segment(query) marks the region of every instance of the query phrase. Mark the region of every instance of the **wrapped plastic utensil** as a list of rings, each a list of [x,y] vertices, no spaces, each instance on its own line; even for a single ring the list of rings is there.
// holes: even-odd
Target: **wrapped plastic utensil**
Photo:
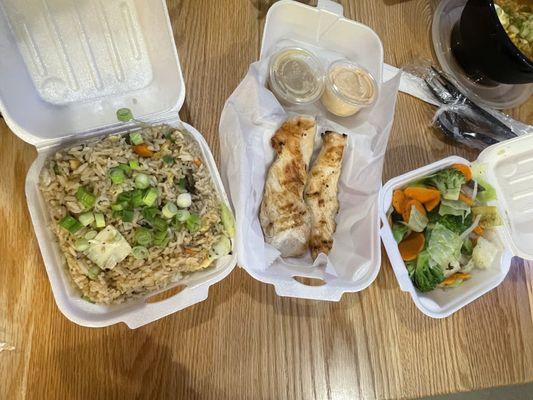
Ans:
[[[446,136],[471,148],[482,149],[499,142],[510,139],[522,134],[533,133],[533,127],[515,120],[508,116],[497,111],[483,109],[468,98],[455,86],[449,78],[426,62],[418,62],[404,67],[404,78],[409,80],[409,84],[416,86],[417,91],[422,91],[434,101],[431,102],[439,107],[433,119],[433,124],[439,128]]]

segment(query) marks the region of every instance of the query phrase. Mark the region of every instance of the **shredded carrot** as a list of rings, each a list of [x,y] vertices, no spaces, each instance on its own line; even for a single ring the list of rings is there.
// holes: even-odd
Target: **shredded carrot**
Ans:
[[[479,225],[474,228],[473,232],[480,236],[483,236],[484,232],[484,229],[480,226]]]
[[[409,199],[405,204],[404,209],[402,215],[403,220],[408,223],[409,222],[412,206],[415,206],[416,208],[421,214],[426,215],[426,211],[423,205],[419,201],[414,199]]]
[[[188,248],[184,248],[183,252],[187,254],[188,255],[195,255],[197,252],[195,250]]]
[[[153,156],[154,152],[150,150],[146,144],[143,143],[138,145],[133,146],[133,151],[137,154],[143,157],[149,157]]]
[[[442,284],[448,286],[454,284],[458,279],[466,280],[471,278],[471,274],[467,273],[458,272],[451,275],[443,280]]]
[[[427,211],[432,211],[440,202],[440,194],[439,192],[439,196],[428,202],[424,203],[424,207],[425,206]]]
[[[453,284],[456,280],[455,274],[449,276],[442,281],[442,284],[447,286]]]
[[[196,158],[193,162],[196,166],[198,168],[202,165],[202,161],[201,160],[197,158],[197,160]]]
[[[471,180],[472,178],[472,172],[469,166],[462,164],[454,164],[450,167],[460,171],[464,175],[467,182]]]
[[[413,232],[407,238],[400,242],[399,246],[399,250],[403,260],[406,261],[410,261],[415,260],[424,247],[425,241],[425,237],[423,233]]]
[[[436,197],[440,199],[440,191],[436,189],[431,188],[417,187],[409,187],[404,190],[405,195],[410,198],[417,200],[422,203],[430,202],[436,198]]]
[[[403,214],[406,201],[407,200],[402,190],[400,189],[399,189],[394,191],[392,201],[393,206],[396,212],[400,214]]]
[[[462,193],[460,193],[459,196],[459,201],[461,201],[470,206],[471,206],[475,203],[474,202],[471,198],[467,196]]]

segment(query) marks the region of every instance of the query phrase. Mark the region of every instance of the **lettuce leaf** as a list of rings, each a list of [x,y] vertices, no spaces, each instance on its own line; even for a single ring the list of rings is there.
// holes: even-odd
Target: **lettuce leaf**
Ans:
[[[439,215],[443,216],[446,215],[460,216],[463,221],[470,214],[471,210],[470,206],[465,203],[461,201],[452,200],[448,200],[442,199],[439,209]]]
[[[448,229],[444,225],[437,223],[431,234],[427,249],[430,258],[444,270],[448,268],[448,266],[453,264],[455,265],[459,263],[459,259],[461,255],[461,250],[463,243],[459,235]]]
[[[473,242],[468,237],[463,243],[461,250],[462,254],[464,254],[470,256],[472,255],[473,251]]]
[[[446,215],[441,217],[436,221],[442,225],[446,228],[459,235],[460,235],[473,224],[473,220],[471,212],[470,214],[466,216],[464,220],[461,216]]]
[[[410,229],[416,232],[422,232],[426,227],[428,223],[428,218],[423,214],[413,205],[411,208],[410,216],[407,225]]]
[[[461,187],[465,182],[465,178],[463,174],[459,171],[455,169],[451,168],[447,168],[440,171],[428,177],[428,181],[436,187],[441,193],[443,199],[450,200],[458,200],[461,188]]]
[[[408,273],[410,279],[413,280],[413,277],[416,267],[417,260],[413,260],[415,261],[409,261],[405,263]]]
[[[415,286],[422,292],[427,292],[432,290],[440,283],[444,280],[444,275],[442,269],[434,263],[432,263],[428,252],[424,250],[418,255],[414,271],[409,271],[410,275]]]
[[[473,178],[484,190],[479,190],[477,195],[476,200],[482,203],[487,203],[491,201],[496,200],[496,192],[492,185],[491,185],[482,178],[486,174],[487,164],[475,162],[471,166]]]
[[[392,233],[394,238],[397,243],[400,243],[407,234],[409,231],[409,229],[405,224],[401,223],[394,223],[392,226]]]
[[[477,180],[479,186],[483,187],[484,190],[479,190],[477,195],[476,200],[482,203],[487,203],[491,201],[496,200],[497,196],[496,195],[496,191],[492,185],[491,185],[487,182],[479,178]]]

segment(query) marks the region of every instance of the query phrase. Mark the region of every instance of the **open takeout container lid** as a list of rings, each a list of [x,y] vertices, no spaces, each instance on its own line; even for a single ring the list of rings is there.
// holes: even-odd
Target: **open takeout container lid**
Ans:
[[[342,5],[331,0],[318,0],[316,8],[291,0],[280,0],[271,6],[266,17],[261,46],[260,59],[267,57],[278,44],[285,39],[290,39],[324,47],[343,55],[347,58],[358,60],[358,64],[367,69],[378,82],[382,83],[383,71],[383,48],[379,36],[369,27],[361,23],[344,17]]]
[[[187,129],[199,145],[221,200],[227,203],[227,197],[214,160],[205,139],[195,128],[180,121],[178,113],[185,99],[185,87],[165,0],[85,1],[81,2],[0,0],[0,109],[10,129],[23,140],[36,146],[39,154],[29,171],[26,180],[26,194],[30,213],[56,303],[64,315],[77,324],[92,327],[101,327],[123,322],[131,328],[139,327],[206,299],[210,286],[226,277],[236,265],[236,253],[218,260],[215,267],[189,274],[173,286],[186,286],[179,293],[160,301],[148,302],[150,297],[172,289],[168,287],[145,296],[143,300],[111,305],[93,305],[81,299],[65,271],[60,250],[48,225],[46,206],[38,188],[39,175],[47,156],[63,143],[100,135],[123,132],[138,125],[133,122],[126,124],[117,121],[116,110],[125,107],[131,109],[135,117],[151,123],[163,123]]]
[[[116,110],[125,107],[130,108],[137,119],[156,119],[169,112],[177,113],[185,99],[185,87],[165,1],[158,0],[140,1],[135,0],[102,2],[94,0],[80,2],[44,1],[19,2],[15,0],[0,0],[0,110],[11,130],[23,140],[38,147],[52,145],[72,136],[85,136],[121,125],[116,117]]]
[[[526,135],[490,146],[481,152],[477,160],[481,173],[481,178],[493,186],[496,192],[497,198],[495,202],[503,221],[502,240],[508,246],[513,255],[529,260],[533,260],[533,135]]]
[[[387,212],[391,204],[392,195],[394,190],[427,175],[456,163],[471,164],[466,160],[455,155],[406,173],[390,180],[385,184],[380,192],[379,210],[383,226],[381,230],[382,241],[401,289],[410,293],[415,304],[425,314],[434,318],[442,318],[447,317],[499,285],[507,275],[513,255],[533,260],[533,203],[531,199],[533,195],[533,136],[523,136],[488,147],[481,153],[476,161],[480,172],[480,178],[493,186],[496,192],[496,200],[488,203],[497,207],[502,218],[503,226],[493,229],[503,248],[501,254],[494,262],[493,267],[483,270],[476,270],[476,274],[460,287],[444,291],[434,291],[427,293],[421,293],[414,286],[409,277],[387,218]]]

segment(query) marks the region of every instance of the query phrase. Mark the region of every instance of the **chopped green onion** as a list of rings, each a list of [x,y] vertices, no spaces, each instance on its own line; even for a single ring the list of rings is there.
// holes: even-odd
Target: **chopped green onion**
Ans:
[[[150,231],[148,229],[144,228],[139,228],[134,234],[134,239],[136,243],[142,246],[149,246],[152,242],[152,235]]]
[[[110,170],[109,175],[114,185],[115,184],[119,184],[123,183],[125,179],[125,175],[124,171],[120,168],[119,167],[115,167]]]
[[[130,134],[130,140],[133,145],[138,145],[143,143],[144,141],[142,135],[138,132],[134,132]]]
[[[87,226],[91,224],[94,220],[94,214],[90,212],[86,212],[88,213],[84,213],[79,216],[79,221],[83,226]]]
[[[101,272],[100,268],[96,266],[93,266],[88,269],[87,277],[92,280],[95,280],[100,273]]]
[[[137,189],[132,192],[131,201],[131,203],[133,207],[139,207],[143,205],[143,191]]]
[[[132,111],[128,108],[121,108],[116,111],[116,113],[117,119],[122,122],[127,122],[133,119],[133,116]]]
[[[166,155],[162,157],[162,159],[165,163],[170,165],[174,164],[175,160],[172,156],[168,155]]]
[[[135,187],[139,189],[145,189],[149,187],[150,185],[150,179],[147,175],[140,173],[135,177]]]
[[[177,188],[180,193],[185,193],[187,191],[186,188],[186,179],[184,178],[180,178],[177,185]]]
[[[123,204],[126,203],[126,204],[130,202],[132,198],[133,192],[134,191],[125,191],[121,193],[117,196],[116,204],[117,203]]]
[[[172,134],[173,130],[171,130],[173,129],[169,130],[163,135],[165,139],[170,140],[172,141],[173,139]]]
[[[71,216],[67,215],[59,221],[59,225],[63,228],[70,232],[72,234],[76,233],[79,230],[84,226],[77,220]]]
[[[188,220],[191,214],[190,213],[188,210],[178,210],[175,216],[177,221],[182,222],[184,222]]]
[[[191,213],[189,217],[186,222],[187,230],[188,228],[189,232],[194,233],[198,231],[201,223],[200,218],[198,214]]]
[[[99,213],[95,213],[94,215],[95,219],[95,224],[97,228],[101,228],[105,227],[106,223],[105,222],[105,218],[103,214]]]
[[[121,215],[123,223],[124,222],[132,222],[134,218],[134,211],[125,209],[125,210],[122,211],[122,215]]]
[[[190,194],[191,193],[183,193],[179,195],[178,195],[176,203],[180,208],[187,208],[191,206],[192,202],[192,198]]]
[[[147,206],[151,207],[152,206],[156,203],[158,196],[158,190],[154,188],[149,188],[145,193],[143,199],[143,203]]]
[[[154,234],[154,245],[162,247],[166,247],[170,240],[170,238],[168,238],[167,233],[166,231],[159,231]]]
[[[153,226],[156,230],[161,231],[166,231],[168,227],[168,224],[166,220],[160,217],[155,217],[152,223]]]
[[[76,193],[76,197],[79,202],[87,209],[88,209],[94,206],[96,199],[96,197],[85,188],[83,187],[79,187]]]
[[[111,209],[114,211],[120,211],[124,209],[124,208],[123,204],[118,203],[116,204],[111,205]]]
[[[124,171],[124,172],[126,175],[130,175],[132,171],[132,169],[128,164],[120,163],[118,167],[119,168]]]
[[[170,202],[169,202],[163,207],[162,212],[162,213],[164,217],[169,219],[174,217],[177,213],[179,211],[177,207],[174,203]]]
[[[148,258],[149,254],[149,252],[147,248],[143,246],[136,246],[132,248],[132,255],[137,259],[144,259]]]
[[[133,170],[135,170],[139,168],[140,166],[138,161],[133,159],[131,160],[129,160],[129,167]]]
[[[147,207],[149,208],[144,208],[142,211],[143,218],[147,221],[151,223],[153,223],[155,219],[156,216],[158,215],[159,211],[157,208],[153,207]]]
[[[97,236],[98,232],[94,230],[90,230],[92,231],[87,232],[84,236],[85,239],[90,240],[94,239]]]
[[[88,297],[84,295],[83,296],[82,294],[81,299],[88,302],[92,304],[95,304],[95,302],[93,301]]]
[[[180,231],[184,228],[185,222],[181,222],[176,219],[175,218],[172,222],[172,228],[176,231]]]
[[[87,239],[83,238],[80,238],[76,240],[74,244],[74,247],[76,251],[82,252],[88,249],[89,247],[89,243]]]

